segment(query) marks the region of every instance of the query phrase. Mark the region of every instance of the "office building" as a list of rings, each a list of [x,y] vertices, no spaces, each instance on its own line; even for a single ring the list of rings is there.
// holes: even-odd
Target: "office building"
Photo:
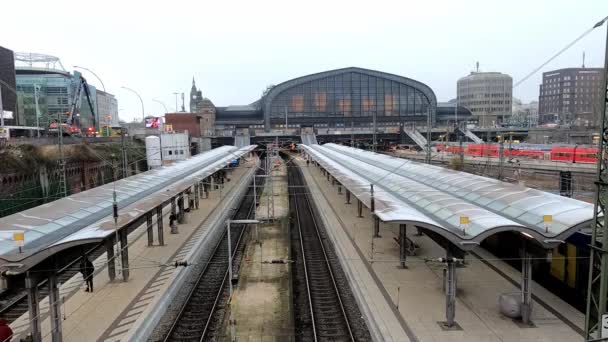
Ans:
[[[458,105],[466,107],[471,111],[479,126],[484,127],[494,127],[507,122],[512,112],[512,95],[513,81],[511,76],[497,72],[483,72],[475,71],[457,81],[457,99]]]
[[[97,89],[96,91],[97,109],[97,116],[99,124],[99,127],[109,126],[111,127],[115,127],[119,126],[118,109],[117,100],[114,95]]]
[[[568,126],[593,126],[598,124],[598,116],[600,101],[602,98],[602,68],[564,68],[543,73],[539,94],[539,116],[540,124],[558,124]]]

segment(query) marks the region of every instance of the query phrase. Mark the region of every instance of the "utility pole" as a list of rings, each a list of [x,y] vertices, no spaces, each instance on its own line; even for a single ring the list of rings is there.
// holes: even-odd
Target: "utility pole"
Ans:
[[[504,160],[504,139],[502,136],[499,141],[499,158],[498,173],[497,178],[498,180],[502,180],[503,176]]]
[[[431,115],[432,113],[431,104],[429,104],[429,108],[427,110],[427,143],[425,161],[427,164],[431,164],[431,126],[432,120]]]
[[[592,225],[592,233],[590,249],[589,273],[585,327],[585,341],[590,341],[608,337],[602,334],[602,318],[607,314],[608,290],[608,239],[608,214],[606,210],[608,206],[608,141],[607,137],[608,131],[608,113],[606,113],[608,98],[608,25],[607,23],[606,35],[605,58],[603,73],[602,92],[599,116],[601,120],[601,128],[598,149],[597,177],[594,210],[594,221]],[[608,17],[594,25],[593,29],[598,28],[608,21]]]
[[[67,188],[66,168],[64,156],[63,145],[63,130],[62,125],[63,123],[61,119],[60,113],[58,113],[58,122],[59,144],[60,161],[61,175],[61,181],[63,194],[63,198],[68,196]]]
[[[2,86],[0,83],[0,127],[4,127],[4,113],[2,99]]]
[[[355,148],[355,143],[354,139],[355,141],[354,128],[354,121],[351,120],[351,147]]]
[[[34,84],[34,94],[35,106],[36,118],[37,134],[37,138],[40,138],[40,125],[39,120],[40,116],[39,103],[39,93],[40,87],[38,84]]]
[[[181,93],[176,92],[172,93],[175,95],[175,111],[177,114],[178,110],[178,95]]]
[[[287,134],[288,124],[288,117],[287,106],[285,106],[285,131]]]
[[[128,176],[128,160],[125,142],[124,130],[121,130],[121,145],[122,149],[123,167],[123,178],[127,178]],[[162,144],[161,146],[161,154],[162,152]],[[161,160],[162,162],[162,157]]]
[[[373,152],[376,152],[377,144],[377,138],[376,134],[377,130],[377,114],[375,110],[374,109],[373,116],[373,144],[372,148]]]

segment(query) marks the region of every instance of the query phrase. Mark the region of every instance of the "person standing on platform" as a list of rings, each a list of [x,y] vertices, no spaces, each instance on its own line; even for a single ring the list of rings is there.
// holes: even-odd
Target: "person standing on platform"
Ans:
[[[81,260],[80,267],[80,271],[82,274],[85,281],[86,287],[85,292],[93,292],[93,279],[94,267],[93,263],[89,260],[87,256],[83,256],[83,259]]]
[[[178,230],[176,220],[177,222],[177,218],[175,214],[173,213],[171,213],[169,217],[169,221],[170,229],[171,234],[178,234]]]
[[[3,341],[10,342],[13,334],[13,332],[6,320],[2,319],[0,319],[0,341],[5,342]]]

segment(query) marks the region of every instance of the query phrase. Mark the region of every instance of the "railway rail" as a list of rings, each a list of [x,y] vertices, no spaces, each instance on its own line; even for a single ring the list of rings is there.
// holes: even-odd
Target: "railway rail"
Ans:
[[[196,281],[185,302],[165,337],[163,341],[204,341],[214,334],[214,330],[219,325],[214,320],[214,314],[221,304],[228,280],[228,266],[226,261],[228,257],[227,238],[228,238],[226,231],[214,250],[211,258],[202,271]],[[238,268],[238,256],[244,248],[244,236],[245,228],[243,224],[232,224],[231,229],[231,240],[233,264],[233,268]],[[250,188],[234,215],[233,220],[250,218],[254,212],[253,189]],[[259,184],[258,193],[264,184]]]
[[[292,269],[294,282],[294,305],[296,324],[296,341],[370,341],[370,336],[339,265],[332,250],[325,245],[328,241],[322,228],[317,221],[306,192],[307,191],[300,169],[294,164],[290,162],[288,169],[291,218],[292,252],[292,257],[295,261]]]

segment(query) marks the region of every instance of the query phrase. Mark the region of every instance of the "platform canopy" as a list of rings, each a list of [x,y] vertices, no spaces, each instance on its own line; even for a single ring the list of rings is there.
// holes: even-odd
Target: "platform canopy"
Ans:
[[[383,222],[410,223],[431,230],[464,250],[472,249],[487,237],[502,231],[518,231],[547,248],[552,248],[593,220],[593,205],[584,202],[505,182],[439,167],[334,144],[300,147],[369,207],[371,189],[370,184],[374,184],[375,213]]]
[[[25,269],[58,252],[67,248],[84,244],[99,242],[138,219],[148,212],[167,201],[190,186],[196,181],[204,178],[225,167],[233,160],[241,157],[254,149],[255,145],[239,148],[232,146],[223,146],[195,156],[189,159],[113,182],[8,216],[0,219],[0,267]],[[118,225],[114,224],[112,205],[114,188],[116,192],[119,211]],[[14,232],[23,232],[24,243],[20,253],[14,238]]]

